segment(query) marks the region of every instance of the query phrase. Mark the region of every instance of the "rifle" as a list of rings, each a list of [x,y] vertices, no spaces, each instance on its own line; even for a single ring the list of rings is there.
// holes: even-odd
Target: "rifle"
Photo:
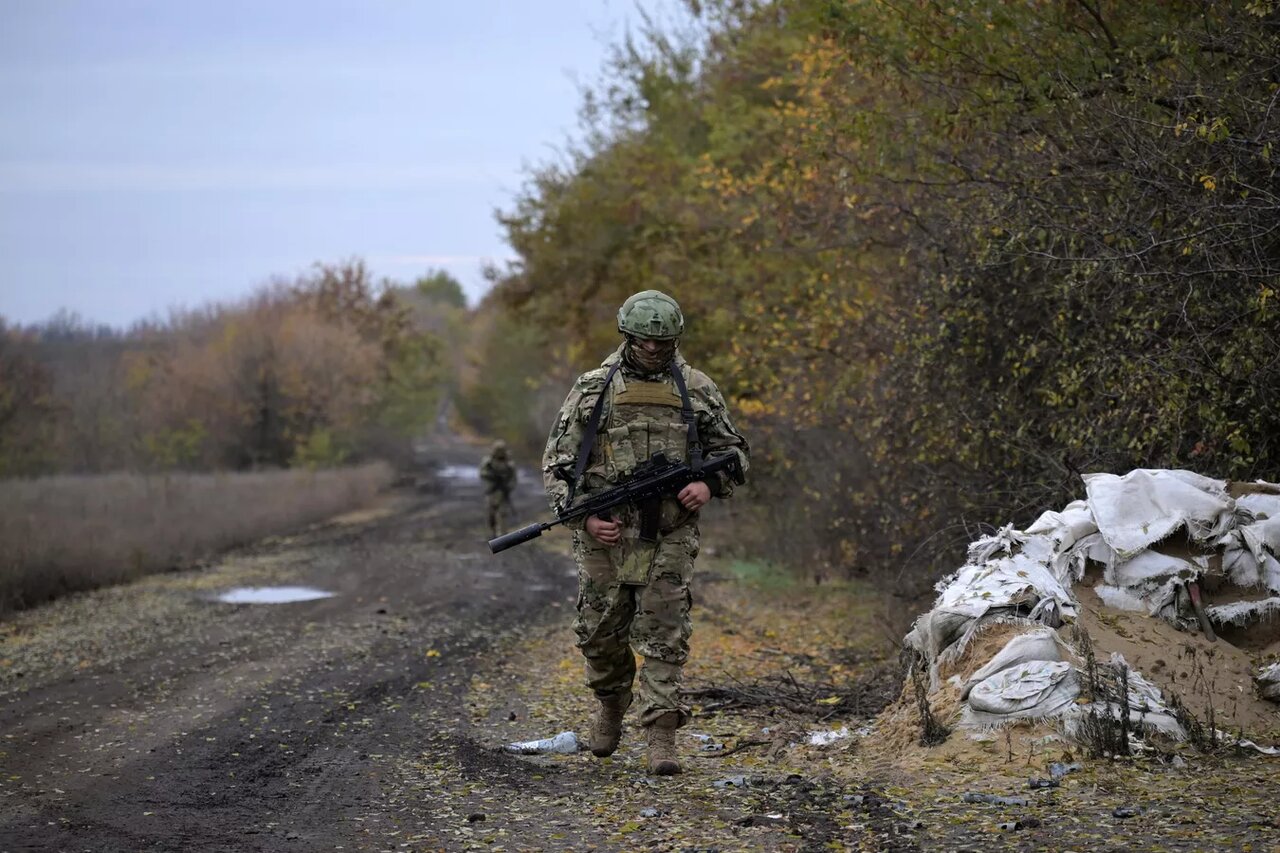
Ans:
[[[538,537],[545,531],[557,525],[604,514],[617,507],[629,504],[640,504],[667,496],[673,496],[690,483],[705,479],[712,474],[725,471],[735,483],[741,484],[745,479],[738,454],[733,451],[723,451],[707,455],[699,471],[695,471],[688,463],[669,461],[664,454],[659,453],[637,468],[629,478],[615,486],[585,497],[551,521],[539,522],[488,541],[491,553],[495,554]]]

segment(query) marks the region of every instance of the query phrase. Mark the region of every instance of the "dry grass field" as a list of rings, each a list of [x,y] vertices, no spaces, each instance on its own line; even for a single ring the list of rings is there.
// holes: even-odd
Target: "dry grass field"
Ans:
[[[392,470],[383,463],[327,470],[289,470],[209,474],[58,476],[0,482],[0,612],[36,604],[67,592],[109,585],[203,557],[219,550],[316,521],[367,502],[392,479]]]

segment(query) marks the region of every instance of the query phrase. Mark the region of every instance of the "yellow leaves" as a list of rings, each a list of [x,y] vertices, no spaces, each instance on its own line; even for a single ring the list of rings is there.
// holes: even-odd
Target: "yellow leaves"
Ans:
[[[821,699],[814,700],[817,704],[826,705],[835,705],[840,703],[843,697],[839,695],[834,695]]]
[[[774,413],[774,407],[759,399],[753,398],[736,400],[734,408],[744,417],[755,417]]]
[[[425,656],[427,658],[438,658],[442,655],[438,650],[434,649],[430,649],[426,651]]]
[[[1260,287],[1257,302],[1258,312],[1265,314],[1268,309],[1268,304],[1275,295],[1276,291],[1271,287],[1264,285]]]
[[[1201,175],[1196,179],[1203,187],[1207,191],[1211,192],[1215,190],[1217,186],[1216,180],[1213,176],[1205,174],[1207,175]]]

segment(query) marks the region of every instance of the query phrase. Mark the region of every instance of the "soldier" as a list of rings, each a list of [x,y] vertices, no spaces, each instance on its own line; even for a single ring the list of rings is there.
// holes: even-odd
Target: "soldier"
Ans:
[[[706,481],[697,481],[644,511],[632,505],[607,517],[593,516],[573,526],[574,553],[579,569],[579,594],[574,628],[586,665],[587,683],[600,703],[590,729],[590,749],[598,757],[610,756],[618,747],[624,713],[632,703],[636,666],[633,650],[644,659],[638,677],[639,721],[647,733],[649,772],[665,776],[682,772],[675,750],[675,732],[690,717],[678,694],[691,631],[689,582],[699,547],[698,511],[714,497],[727,498],[735,484],[719,472]],[[577,495],[589,494],[625,479],[637,466],[661,451],[670,460],[690,461],[704,451],[733,450],[746,468],[748,445],[730,419],[725,402],[713,381],[687,363],[677,348],[685,323],[675,299],[652,289],[627,298],[616,318],[625,342],[598,367],[577,379],[551,430],[543,461],[546,489],[556,511],[566,508]],[[697,424],[691,447],[688,420]]]
[[[488,511],[488,521],[492,536],[496,537],[506,532],[506,521],[510,518],[512,510],[511,496],[517,479],[516,469],[510,460],[506,443],[502,439],[494,442],[491,452],[482,461],[480,467],[480,476],[485,486]]]

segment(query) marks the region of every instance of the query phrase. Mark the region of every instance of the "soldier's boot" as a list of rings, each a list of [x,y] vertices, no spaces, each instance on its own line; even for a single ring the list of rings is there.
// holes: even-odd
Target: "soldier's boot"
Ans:
[[[601,758],[610,756],[616,751],[621,737],[623,717],[632,700],[632,694],[628,692],[608,697],[598,697],[599,705],[591,723],[589,744],[592,754]]]
[[[682,772],[682,768],[677,758],[675,734],[679,724],[679,711],[670,711],[663,714],[647,728],[648,754],[648,769],[651,774],[660,775],[675,775]]]

